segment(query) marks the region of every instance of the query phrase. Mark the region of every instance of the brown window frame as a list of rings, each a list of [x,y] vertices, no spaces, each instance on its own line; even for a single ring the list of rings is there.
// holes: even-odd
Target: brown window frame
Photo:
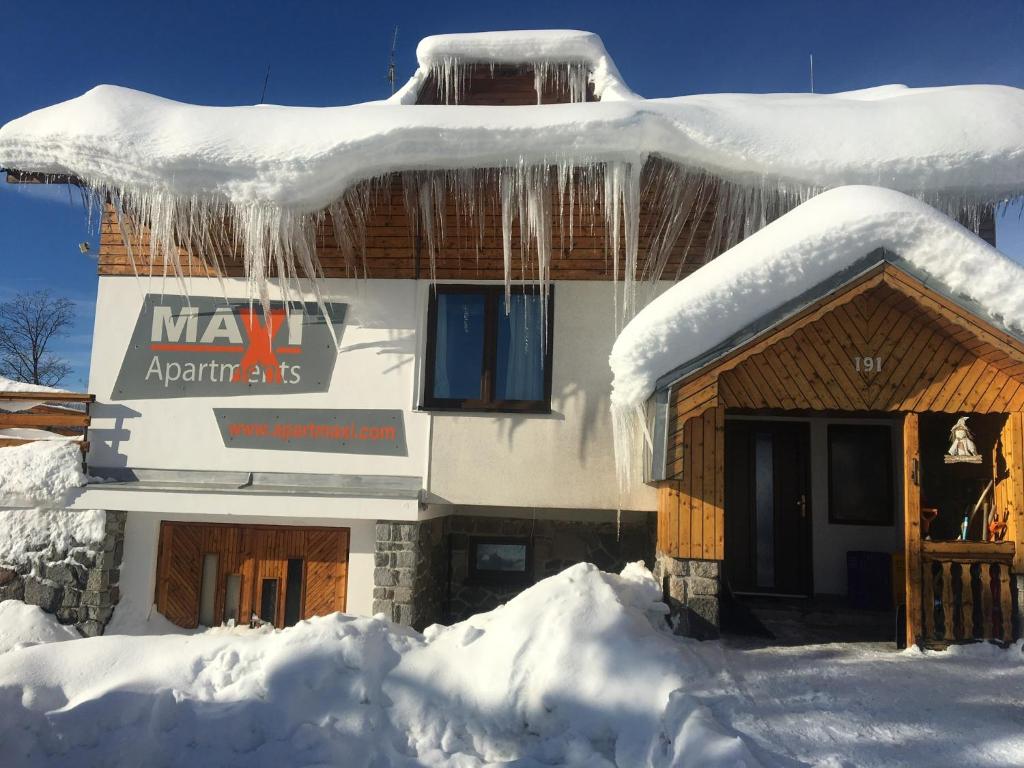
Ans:
[[[513,413],[551,414],[554,309],[554,286],[549,284],[547,297],[546,342],[544,357],[544,395],[542,400],[494,400],[493,395],[497,369],[498,312],[503,310],[505,285],[453,284],[440,284],[431,287],[428,309],[423,396],[421,410],[437,411],[486,412]],[[439,294],[483,294],[485,298],[485,314],[483,362],[481,373],[481,399],[438,398],[433,395],[435,380],[437,319],[437,299]],[[513,295],[539,294],[539,288],[535,286],[512,286]]]

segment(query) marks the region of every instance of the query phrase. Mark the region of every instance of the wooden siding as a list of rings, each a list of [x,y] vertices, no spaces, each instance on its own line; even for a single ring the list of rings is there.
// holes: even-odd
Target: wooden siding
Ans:
[[[992,463],[995,477],[994,494],[994,508],[998,510],[1008,510],[1006,542],[1015,542],[1016,548],[1013,563],[1013,570],[1018,573],[1024,573],[1024,413],[1009,413],[996,446],[996,460]]]
[[[687,420],[682,431],[682,452],[687,464],[682,468],[679,479],[663,483],[659,489],[658,522],[658,550],[674,557],[715,560],[724,559],[724,408],[712,407],[703,411],[701,415]]]
[[[1008,413],[1008,419],[999,443],[1006,474],[996,484],[997,505],[1011,510],[1007,538],[1018,542],[1014,570],[1024,569],[1024,344],[890,265],[881,265],[688,377],[672,388],[666,443],[666,477],[659,494],[658,550],[681,557],[707,557],[702,527],[698,546],[693,537],[694,516],[679,511],[692,508],[695,499],[714,499],[724,483],[724,466],[713,470],[723,476],[705,477],[704,446],[698,439],[708,418],[723,419],[727,409],[799,413],[907,413],[904,440],[913,440],[914,455],[905,456],[907,465],[916,458],[917,412]],[[906,509],[920,510],[919,489],[905,478]],[[856,358],[882,358],[880,371],[857,370]],[[907,541],[919,530],[919,511],[907,513]],[[908,574],[917,572],[916,599],[920,600],[920,566],[908,562]],[[718,560],[725,555],[717,540],[721,528],[715,527],[713,553]]]
[[[839,305],[823,317],[801,327],[718,377],[719,400],[727,407],[760,409],[862,411],[1004,412],[1024,408],[1024,372],[1016,365],[1002,365],[1008,361],[925,309],[908,296],[883,284]],[[865,371],[866,361],[881,361],[881,371]]]
[[[365,259],[358,257],[354,269],[350,269],[328,216],[318,230],[316,250],[326,278],[368,277],[378,279],[429,279],[431,266],[425,242],[416,234],[416,224],[407,214],[401,177],[395,173],[390,184],[372,199],[366,225]],[[489,205],[482,224],[483,236],[478,249],[476,226],[468,226],[456,207],[455,195],[448,195],[441,243],[435,265],[437,279],[500,280],[504,277],[502,232],[499,212]],[[603,215],[599,207],[587,211],[574,210],[570,234],[568,209],[564,216],[565,231],[556,213],[552,226],[552,280],[611,280],[611,258],[606,241]],[[136,267],[142,275],[173,275],[172,267],[161,258],[152,258],[145,240],[131,243],[134,266],[112,210],[108,208],[101,222],[98,267],[100,276],[134,275]],[[663,277],[671,281],[688,274],[716,253],[707,253],[715,205],[708,205],[699,220],[686,223],[676,241]],[[645,181],[640,218],[640,254],[650,251],[655,217],[652,186]],[[528,279],[536,278],[536,256],[529,247],[526,263],[522,260],[518,225],[514,225],[512,238],[513,274]],[[186,274],[199,277],[216,275],[212,259],[188,257],[183,250],[180,259]],[[221,254],[224,275],[242,276],[242,261],[229,254]],[[552,210],[560,209],[556,201]]]
[[[465,79],[459,101],[459,105],[508,106],[521,106],[536,105],[538,101],[535,88],[534,71],[531,66],[507,65],[497,65],[492,68],[488,63],[471,68]],[[416,104],[431,105],[443,104],[436,79],[430,74],[420,89]],[[546,83],[541,95],[542,104],[568,103],[570,99],[567,87],[554,88],[551,83]],[[595,101],[593,86],[589,84],[586,101]]]
[[[161,526],[157,573],[156,602],[158,610],[174,623],[189,628],[197,626],[199,617],[203,555],[210,553],[218,554],[218,572],[214,608],[215,624],[224,620],[227,577],[235,573],[242,578],[238,621],[245,621],[258,606],[259,586],[264,578],[279,579],[277,617],[283,616],[289,558],[300,558],[305,561],[304,588],[300,614],[302,619],[346,609],[349,532],[348,528],[320,528],[234,525],[163,522]]]

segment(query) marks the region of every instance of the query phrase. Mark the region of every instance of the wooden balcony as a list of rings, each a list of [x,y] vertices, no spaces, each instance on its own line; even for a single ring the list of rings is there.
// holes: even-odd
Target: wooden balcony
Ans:
[[[53,437],[32,434],[37,430],[68,438],[80,438],[80,445],[83,455],[88,451],[88,429],[91,423],[90,406],[95,399],[95,395],[80,393],[13,392],[0,392],[0,448],[22,445]],[[74,404],[85,405],[82,410],[74,408]]]

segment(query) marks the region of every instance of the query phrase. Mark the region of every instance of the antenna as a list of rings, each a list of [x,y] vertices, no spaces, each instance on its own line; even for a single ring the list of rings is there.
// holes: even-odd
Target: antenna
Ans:
[[[810,92],[813,93],[815,92],[814,78],[814,64],[813,53],[809,53],[810,77]]]
[[[389,81],[392,95],[396,92],[396,70],[395,57],[399,27],[396,25],[394,29],[393,38],[387,71],[387,80]]]
[[[263,85],[259,102],[259,104],[263,104],[271,71],[271,66],[268,62],[268,66],[267,68]]]

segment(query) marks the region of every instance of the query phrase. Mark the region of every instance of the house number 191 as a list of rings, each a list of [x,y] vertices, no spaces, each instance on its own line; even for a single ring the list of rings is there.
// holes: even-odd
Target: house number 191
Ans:
[[[856,371],[869,373],[880,372],[882,368],[882,357],[854,357]]]

